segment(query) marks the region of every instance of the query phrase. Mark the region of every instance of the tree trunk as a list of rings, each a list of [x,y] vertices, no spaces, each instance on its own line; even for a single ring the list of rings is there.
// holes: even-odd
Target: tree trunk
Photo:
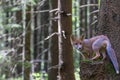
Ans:
[[[30,80],[30,71],[31,67],[29,66],[31,66],[29,62],[30,62],[31,58],[31,52],[30,48],[31,44],[30,45],[31,33],[31,27],[29,23],[31,15],[29,14],[31,13],[27,13],[26,16],[26,28],[27,30],[25,36],[25,58],[24,71],[24,80]],[[29,5],[28,7],[28,11],[32,10],[31,9]],[[25,64],[26,64],[26,65],[25,66]]]
[[[61,17],[62,31],[66,32],[65,33],[64,36],[65,34],[66,38],[62,37],[62,56],[63,62],[62,66],[60,70],[62,80],[75,80],[74,75],[73,59],[72,48],[70,41],[70,36],[72,32],[72,18],[71,16],[67,16],[67,14],[72,13],[72,1],[70,0],[61,0],[61,4],[62,10],[63,13],[61,13]],[[58,39],[57,37],[59,36],[54,36],[52,39],[51,54],[51,64],[50,64],[51,66],[49,72],[49,80],[57,80],[57,67],[54,66],[58,65]],[[53,32],[57,32],[58,27],[57,22],[53,21],[53,27],[52,25]],[[52,6],[53,8],[51,9],[56,9],[57,7],[57,2],[58,4],[57,0],[52,0]],[[51,18],[55,18],[57,16],[53,14],[53,17]]]
[[[57,71],[58,71],[56,66],[58,65],[58,39],[57,35],[54,35],[51,40],[50,54],[49,64],[48,75],[48,80],[57,80]],[[57,28],[58,30],[57,26],[58,28],[57,23],[57,22],[53,20],[52,23],[51,30],[52,28],[52,33],[57,32]],[[52,4],[51,2],[52,8],[53,9],[57,8],[57,0],[51,0]],[[51,19],[55,17],[56,17],[55,12],[53,14],[51,13],[52,14]]]
[[[118,60],[119,62],[120,58],[120,54],[119,56],[120,48],[119,50],[120,45],[119,42],[120,38],[119,33],[120,35],[120,4],[119,0],[101,0],[101,6],[99,16],[99,20],[97,30],[97,34],[103,34],[108,36],[111,42],[112,46],[116,53]],[[81,76],[81,80],[119,80],[120,78],[120,76],[116,74],[114,69],[108,58],[107,59],[102,62],[104,63],[91,64],[83,62],[81,62],[81,70],[80,72]]]
[[[74,73],[73,60],[72,47],[70,41],[70,36],[72,32],[72,19],[71,15],[66,15],[68,14],[72,14],[72,10],[71,12],[72,8],[72,0],[61,0],[61,11],[62,9],[63,13],[61,13],[61,19],[62,31],[66,32],[64,34],[63,32],[62,41],[62,45],[61,43],[62,47],[62,55],[63,63],[61,67],[60,74],[61,72],[61,77],[62,79],[60,80],[75,80]],[[64,36],[65,34],[66,38]]]
[[[103,34],[108,36],[111,42],[112,46],[115,51],[117,58],[117,59],[119,63],[120,57],[120,51],[119,46],[120,48],[120,42],[119,44],[120,40],[120,1],[118,0],[102,0],[101,3],[101,7],[99,15],[99,21],[97,34]],[[113,67],[111,67],[107,72],[106,70],[106,73],[104,69],[105,74],[106,74],[105,79],[114,80],[119,80],[120,78],[120,76],[118,75],[114,75],[116,74],[114,70],[114,72],[113,75],[111,71],[113,71]],[[109,62],[110,61],[106,62],[109,63]]]
[[[88,33],[87,24],[87,7],[82,7],[84,8],[80,8],[80,32],[85,34],[86,36],[87,38],[88,36],[87,31]],[[87,0],[80,0],[80,6],[85,5],[87,4]]]

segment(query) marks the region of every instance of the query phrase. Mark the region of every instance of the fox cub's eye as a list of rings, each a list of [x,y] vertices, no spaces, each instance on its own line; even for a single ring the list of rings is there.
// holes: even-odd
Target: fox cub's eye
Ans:
[[[78,43],[75,43],[75,45],[78,45]]]
[[[80,43],[75,43],[75,45],[78,45],[82,43]]]

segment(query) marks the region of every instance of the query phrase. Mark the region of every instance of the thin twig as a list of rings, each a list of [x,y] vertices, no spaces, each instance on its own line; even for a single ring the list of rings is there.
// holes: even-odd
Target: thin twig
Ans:
[[[59,50],[58,59],[59,63],[58,64],[58,77],[57,75],[58,80],[62,80],[61,73],[61,68],[63,63],[62,56],[62,35],[61,31],[62,33],[61,24],[61,0],[58,0],[58,12],[57,10],[58,14],[58,35],[59,33],[58,38],[58,52]]]
[[[99,21],[97,20],[96,20],[89,25],[93,25]]]
[[[83,60],[86,60],[85,56],[83,55],[84,54],[79,51],[80,55],[82,56]]]
[[[58,9],[58,8],[54,9],[53,9],[49,11],[51,13],[59,10]]]
[[[54,65],[56,66],[50,66],[52,67],[48,68],[48,70],[55,69],[59,68],[58,67],[58,65]]]
[[[39,11],[35,11],[32,13],[43,13],[51,11],[49,10],[43,10]],[[26,13],[31,13],[31,11],[27,11]]]
[[[82,8],[90,6],[100,6],[97,4],[88,4],[86,5],[81,5],[80,8]]]
[[[98,13],[99,11],[100,10],[95,10],[91,12],[90,15],[95,14],[93,13]]]
[[[36,46],[40,44],[49,39],[55,35],[58,35],[58,32],[55,32],[53,33],[45,38],[45,39],[41,41],[37,44],[33,45]]]
[[[44,39],[44,40],[48,40],[49,39],[55,35],[57,34],[58,36],[58,32],[55,32],[53,33]]]

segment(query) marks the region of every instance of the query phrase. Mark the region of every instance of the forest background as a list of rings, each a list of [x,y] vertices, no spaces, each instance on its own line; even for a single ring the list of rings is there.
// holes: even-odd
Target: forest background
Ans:
[[[93,65],[91,62],[83,61],[82,60],[81,56],[79,51],[75,50],[72,46],[70,42],[70,35],[72,34],[78,37],[84,33],[86,39],[96,35],[101,34],[107,35],[109,37],[113,47],[117,55],[118,59],[120,59],[120,54],[119,56],[120,48],[119,50],[120,45],[119,41],[120,39],[119,35],[120,31],[119,24],[120,16],[119,18],[120,12],[120,6],[119,8],[120,3],[118,0],[112,1],[114,0],[1,0],[0,3],[0,69],[0,80],[56,80],[102,80],[119,80],[120,76],[115,74],[114,70],[108,59],[102,64],[98,62]]]

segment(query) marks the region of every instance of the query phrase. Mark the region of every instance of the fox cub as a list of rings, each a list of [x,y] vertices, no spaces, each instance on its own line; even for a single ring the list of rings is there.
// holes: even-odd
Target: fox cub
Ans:
[[[107,36],[101,35],[93,37],[89,39],[84,39],[84,35],[82,35],[79,39],[75,37],[72,35],[70,39],[71,39],[71,42],[73,46],[74,47],[80,51],[84,53],[91,54],[95,53],[95,56],[91,58],[92,60],[96,59],[100,57],[100,52],[102,54],[103,60],[107,57],[105,56],[108,56],[110,59],[112,63],[117,74],[119,74],[119,69],[118,62],[116,56],[116,55],[113,48],[112,49],[110,41]],[[107,52],[107,55],[106,54]]]

